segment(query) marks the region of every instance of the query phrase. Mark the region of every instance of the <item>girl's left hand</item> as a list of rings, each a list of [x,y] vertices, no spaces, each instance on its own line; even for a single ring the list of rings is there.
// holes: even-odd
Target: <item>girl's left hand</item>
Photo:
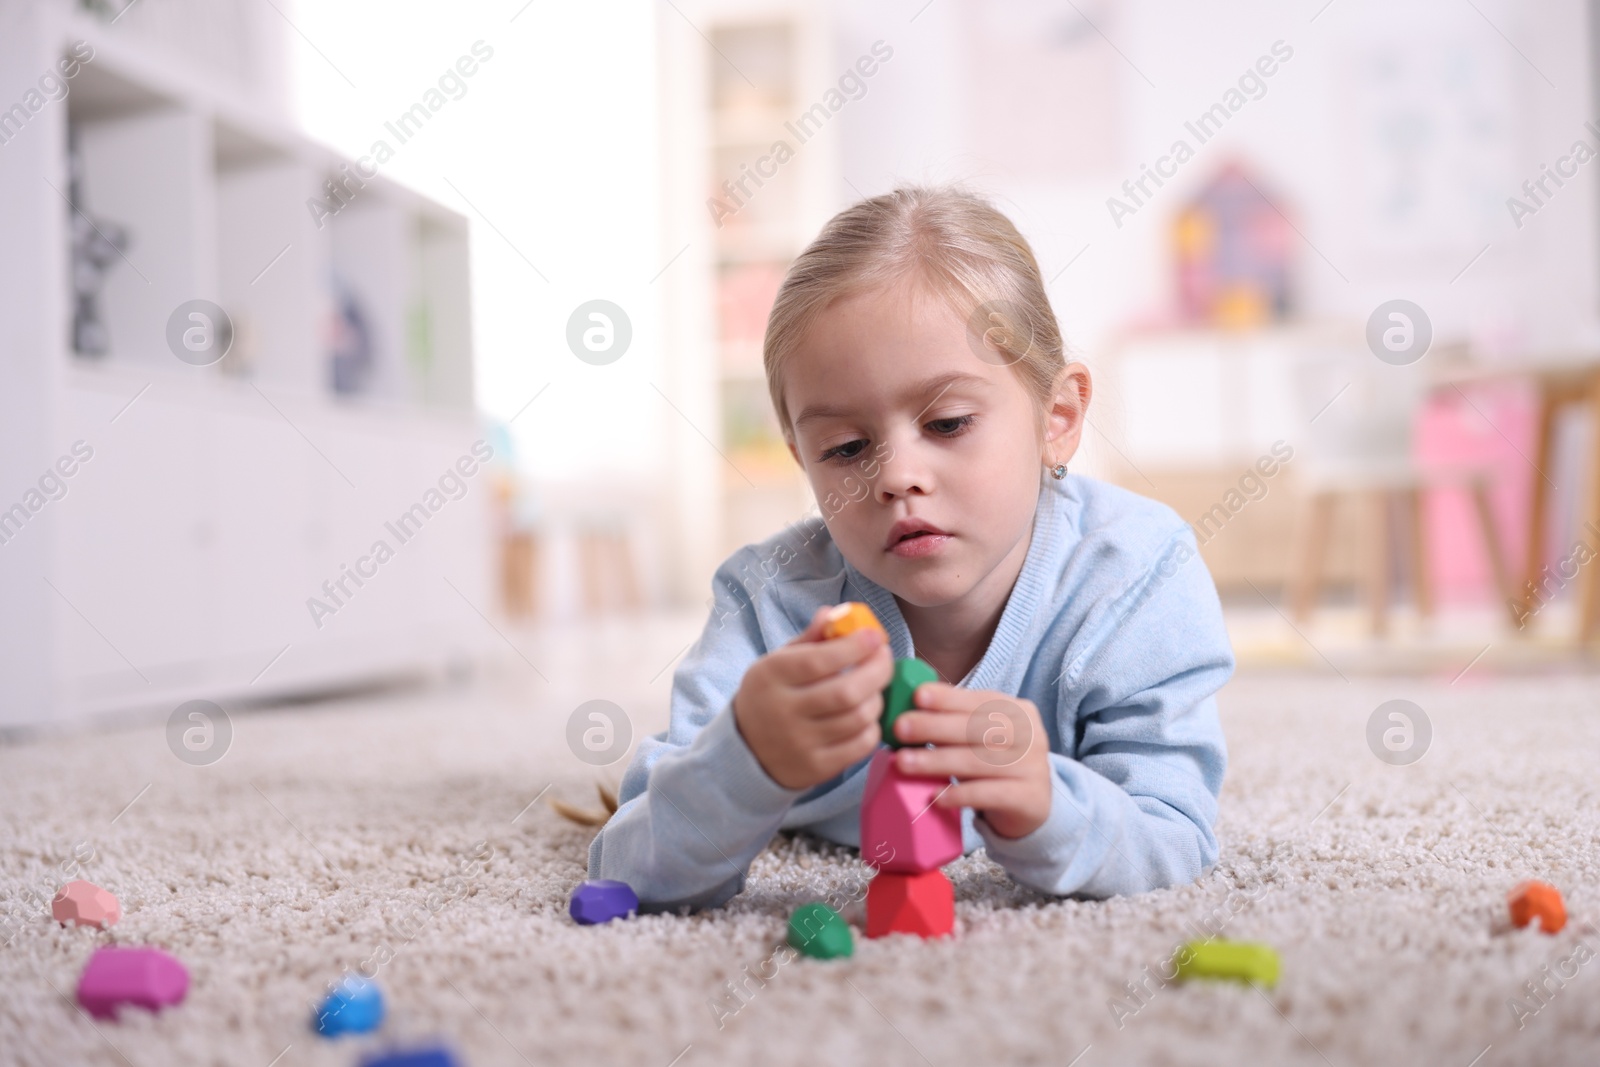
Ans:
[[[1042,825],[1051,811],[1052,770],[1048,757],[1049,745],[1038,709],[1032,702],[995,691],[965,689],[942,682],[930,682],[916,687],[912,709],[896,718],[894,735],[909,747],[932,743],[936,748],[907,747],[897,750],[897,767],[907,775],[957,778],[957,783],[944,790],[934,803],[946,808],[974,807],[1003,838],[1020,838]]]

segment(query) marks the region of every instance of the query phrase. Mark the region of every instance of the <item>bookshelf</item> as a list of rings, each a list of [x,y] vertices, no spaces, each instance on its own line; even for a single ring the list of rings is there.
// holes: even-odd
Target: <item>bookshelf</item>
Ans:
[[[809,486],[781,438],[764,377],[761,350],[768,312],[787,267],[837,208],[839,180],[837,132],[800,143],[785,126],[820,97],[834,76],[826,11],[797,4],[703,2],[682,5],[682,17],[663,17],[661,28],[667,255],[689,246],[683,272],[668,275],[666,352],[673,384],[705,418],[705,435],[717,443],[720,454],[682,426],[674,439],[674,462],[680,473],[677,534],[681,555],[692,562],[679,577],[679,596],[695,603],[705,599],[714,567],[740,546],[767,538],[815,506]],[[784,141],[788,154],[774,151]]]
[[[8,387],[0,392],[0,510],[23,506],[0,530],[0,599],[12,607],[0,646],[0,727],[38,725],[203,697],[229,706],[445,667],[478,655],[495,639],[472,609],[494,610],[490,475],[476,477],[331,618],[316,620],[306,606],[484,435],[474,408],[466,220],[377,173],[320,220],[307,206],[350,173],[351,162],[294,131],[279,100],[281,50],[251,5],[221,0],[183,16],[188,0],[141,4],[122,13],[57,0],[0,8],[0,99],[15,100],[73,49],[92,49],[60,99],[46,101],[0,148],[0,355]],[[220,305],[232,327],[225,356],[199,365],[176,357],[168,327],[179,306],[197,299]],[[79,440],[92,450],[58,498],[29,509],[29,487]],[[86,316],[74,242],[99,241],[99,275]]]

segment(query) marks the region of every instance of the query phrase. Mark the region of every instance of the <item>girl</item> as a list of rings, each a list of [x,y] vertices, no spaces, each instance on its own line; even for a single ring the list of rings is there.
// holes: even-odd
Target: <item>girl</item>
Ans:
[[[713,617],[674,674],[669,729],[642,742],[621,783],[620,806],[591,844],[588,877],[626,880],[649,910],[720,905],[742,889],[750,862],[780,828],[802,828],[836,842],[859,846],[859,804],[894,658],[918,656],[942,679],[917,687],[914,708],[894,723],[903,772],[955,780],[935,802],[962,810],[965,851],[981,846],[1019,882],[1046,893],[1106,897],[1192,881],[1218,857],[1212,828],[1227,755],[1213,697],[1234,669],[1218,599],[1189,527],[1166,506],[1066,471],[1081,438],[1092,388],[1086,366],[1066,359],[1032,249],[1007,218],[981,199],[956,188],[901,188],[838,213],[787,272],[769,319],[763,352],[769,391],[788,446],[807,476],[824,513],[732,555],[715,573]],[[844,600],[866,601],[886,628],[823,640],[826,610]]]

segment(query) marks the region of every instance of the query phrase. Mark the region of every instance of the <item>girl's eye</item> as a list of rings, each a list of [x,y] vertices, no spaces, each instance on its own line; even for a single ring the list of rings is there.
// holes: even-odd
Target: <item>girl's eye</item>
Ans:
[[[945,439],[949,439],[959,436],[968,431],[976,418],[973,413],[960,416],[956,416],[932,420],[926,424],[929,429]],[[848,463],[859,457],[869,442],[863,439],[857,439],[824,451],[819,458],[819,462],[837,461]]]
[[[839,459],[847,462],[857,457],[867,444],[865,440],[858,439],[829,449],[822,453],[818,462],[827,462],[834,459]]]
[[[974,420],[974,415],[968,414],[963,416],[949,417],[930,421],[927,426],[935,432],[947,438],[957,436],[966,431]]]

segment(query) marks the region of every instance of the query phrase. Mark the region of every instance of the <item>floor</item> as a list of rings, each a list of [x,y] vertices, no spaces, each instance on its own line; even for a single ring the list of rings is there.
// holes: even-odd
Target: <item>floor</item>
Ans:
[[[1492,604],[1452,605],[1423,620],[1409,605],[1400,605],[1390,612],[1388,632],[1381,638],[1373,636],[1367,610],[1349,598],[1325,603],[1304,623],[1293,622],[1278,605],[1259,596],[1239,595],[1225,600],[1225,615],[1238,663],[1244,667],[1284,667],[1342,674],[1429,675],[1449,681],[1471,670],[1523,672],[1574,667],[1600,669],[1592,650],[1586,654],[1576,646],[1576,613],[1570,599],[1552,603],[1531,617],[1524,629],[1514,629],[1504,608]]]
[[[235,711],[227,755],[206,767],[175,759],[160,720],[0,744],[0,1059],[12,1064],[241,1064],[250,1067],[350,1064],[376,1045],[443,1037],[471,1064],[622,1063],[661,1067],[722,1063],[1037,1064],[1548,1064],[1593,1062],[1600,1035],[1600,809],[1600,677],[1568,666],[1500,665],[1486,654],[1466,671],[1362,671],[1360,661],[1245,666],[1219,699],[1231,752],[1219,826],[1223,859],[1197,884],[1106,902],[1046,899],[1016,886],[979,853],[948,867],[958,892],[959,936],[950,941],[860,940],[853,960],[778,962],[784,918],[799,902],[860,887],[865,871],[850,851],[786,836],[756,860],[748,890],[722,911],[578,928],[564,913],[591,832],[557,818],[544,801],[591,802],[596,781],[616,782],[623,764],[595,769],[573,757],[564,738],[568,715],[585,699],[615,700],[638,735],[662,727],[673,662],[695,633],[691,620],[667,619],[508,633],[517,650],[471,680],[319,704]],[[94,1025],[68,999],[94,945],[159,944],[187,963],[194,981],[187,1002],[171,1011]],[[1277,988],[1167,984],[1161,973],[1179,943],[1207,934],[1271,942],[1283,959]],[[310,1005],[344,970],[374,968],[391,1010],[380,1037],[327,1042],[309,1032]],[[58,927],[32,901],[50,896],[77,854],[83,875],[118,894],[125,918],[108,933]],[[1375,709],[1393,699],[1412,700],[1432,727],[1424,757],[1404,767],[1379,759],[1366,737]],[[1508,928],[1503,895],[1527,876],[1558,884],[1573,918],[1559,935]]]

